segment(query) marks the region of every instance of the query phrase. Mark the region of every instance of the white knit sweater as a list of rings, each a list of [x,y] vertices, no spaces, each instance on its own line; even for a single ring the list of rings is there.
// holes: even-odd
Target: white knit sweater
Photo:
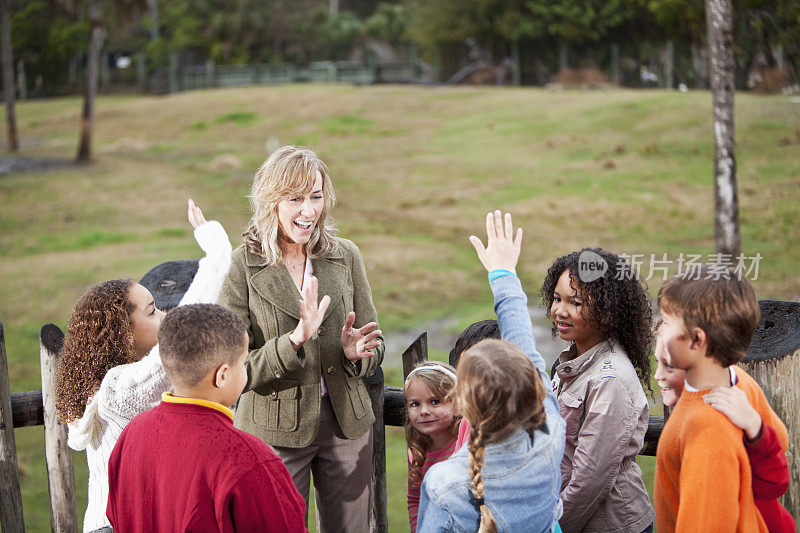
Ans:
[[[125,426],[138,414],[157,405],[161,401],[161,393],[172,389],[164,371],[160,358],[158,344],[144,358],[137,362],[114,367],[107,372],[98,390],[88,401],[83,416],[68,424],[68,446],[75,450],[86,450],[89,472],[88,503],[83,524],[84,533],[110,525],[106,515],[108,492],[108,479],[107,466],[110,455]],[[210,221],[194,230],[195,239],[206,254],[200,261],[197,273],[179,305],[198,303],[216,303],[231,262],[231,245],[223,227],[217,221]]]

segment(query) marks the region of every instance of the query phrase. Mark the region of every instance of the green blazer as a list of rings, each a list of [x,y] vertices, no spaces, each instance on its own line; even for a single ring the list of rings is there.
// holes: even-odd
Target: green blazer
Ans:
[[[320,410],[320,377],[324,374],[326,387],[339,425],[346,438],[355,439],[368,432],[375,419],[368,393],[361,377],[373,375],[384,355],[384,344],[374,350],[375,356],[354,365],[345,357],[341,343],[341,333],[347,313],[356,311],[356,327],[378,320],[362,259],[356,245],[349,240],[338,238],[336,249],[325,257],[311,260],[314,274],[319,280],[319,296],[330,295],[331,301],[318,332],[296,352],[292,347],[288,337],[298,323],[300,294],[284,264],[267,266],[265,259],[250,253],[244,244],[233,251],[231,268],[224,283],[219,303],[237,313],[245,322],[249,336],[248,383],[235,411],[234,426],[262,438],[268,445],[298,448],[309,446],[318,433]]]

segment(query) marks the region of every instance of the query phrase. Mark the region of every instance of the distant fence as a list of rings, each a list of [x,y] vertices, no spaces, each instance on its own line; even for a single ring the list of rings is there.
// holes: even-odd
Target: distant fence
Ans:
[[[143,54],[138,54],[133,61],[135,80],[130,72],[123,76],[109,69],[105,62],[101,71],[100,92],[137,90],[154,94],[163,94],[220,87],[291,84],[304,82],[365,84],[384,83],[432,83],[436,78],[434,67],[419,59],[388,62],[319,61],[306,64],[282,63],[230,65],[216,65],[212,60],[199,65],[180,66],[176,55],[172,55],[168,67],[158,68],[148,75]]]

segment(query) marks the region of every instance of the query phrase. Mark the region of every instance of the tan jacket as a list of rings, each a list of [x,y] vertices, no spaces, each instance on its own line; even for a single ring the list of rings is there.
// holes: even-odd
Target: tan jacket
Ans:
[[[349,240],[337,238],[337,248],[326,257],[312,260],[313,271],[319,282],[319,296],[330,295],[331,302],[318,332],[296,352],[292,347],[288,337],[299,322],[299,292],[284,265],[267,266],[265,259],[251,253],[243,245],[234,250],[231,267],[220,297],[220,304],[234,311],[245,321],[249,336],[248,383],[236,409],[234,421],[235,426],[261,438],[269,445],[299,448],[310,445],[317,434],[320,414],[320,378],[323,371],[326,386],[339,425],[345,437],[355,439],[365,434],[375,420],[367,390],[361,378],[373,374],[383,358],[384,344],[374,350],[375,356],[354,366],[345,357],[341,343],[341,333],[347,313],[355,310],[357,327],[377,319],[363,262],[357,247]]]
[[[582,531],[611,533],[616,532],[640,533],[653,522],[655,515],[643,482],[641,470],[634,460],[641,449],[649,420],[649,410],[647,400],[632,363],[618,342],[604,341],[577,358],[575,344],[560,354],[553,384],[558,399],[560,411],[566,423],[566,444],[561,466],[562,476],[561,498],[564,508],[560,525],[565,533]]]

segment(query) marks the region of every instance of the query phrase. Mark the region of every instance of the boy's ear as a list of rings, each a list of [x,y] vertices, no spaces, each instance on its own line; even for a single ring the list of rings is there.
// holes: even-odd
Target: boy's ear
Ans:
[[[690,333],[690,338],[691,342],[690,347],[694,350],[699,350],[707,348],[707,344],[708,340],[705,331],[698,327],[694,327]]]
[[[218,388],[223,388],[226,384],[228,378],[228,374],[231,366],[227,363],[223,363],[218,367],[214,373],[214,386]]]

